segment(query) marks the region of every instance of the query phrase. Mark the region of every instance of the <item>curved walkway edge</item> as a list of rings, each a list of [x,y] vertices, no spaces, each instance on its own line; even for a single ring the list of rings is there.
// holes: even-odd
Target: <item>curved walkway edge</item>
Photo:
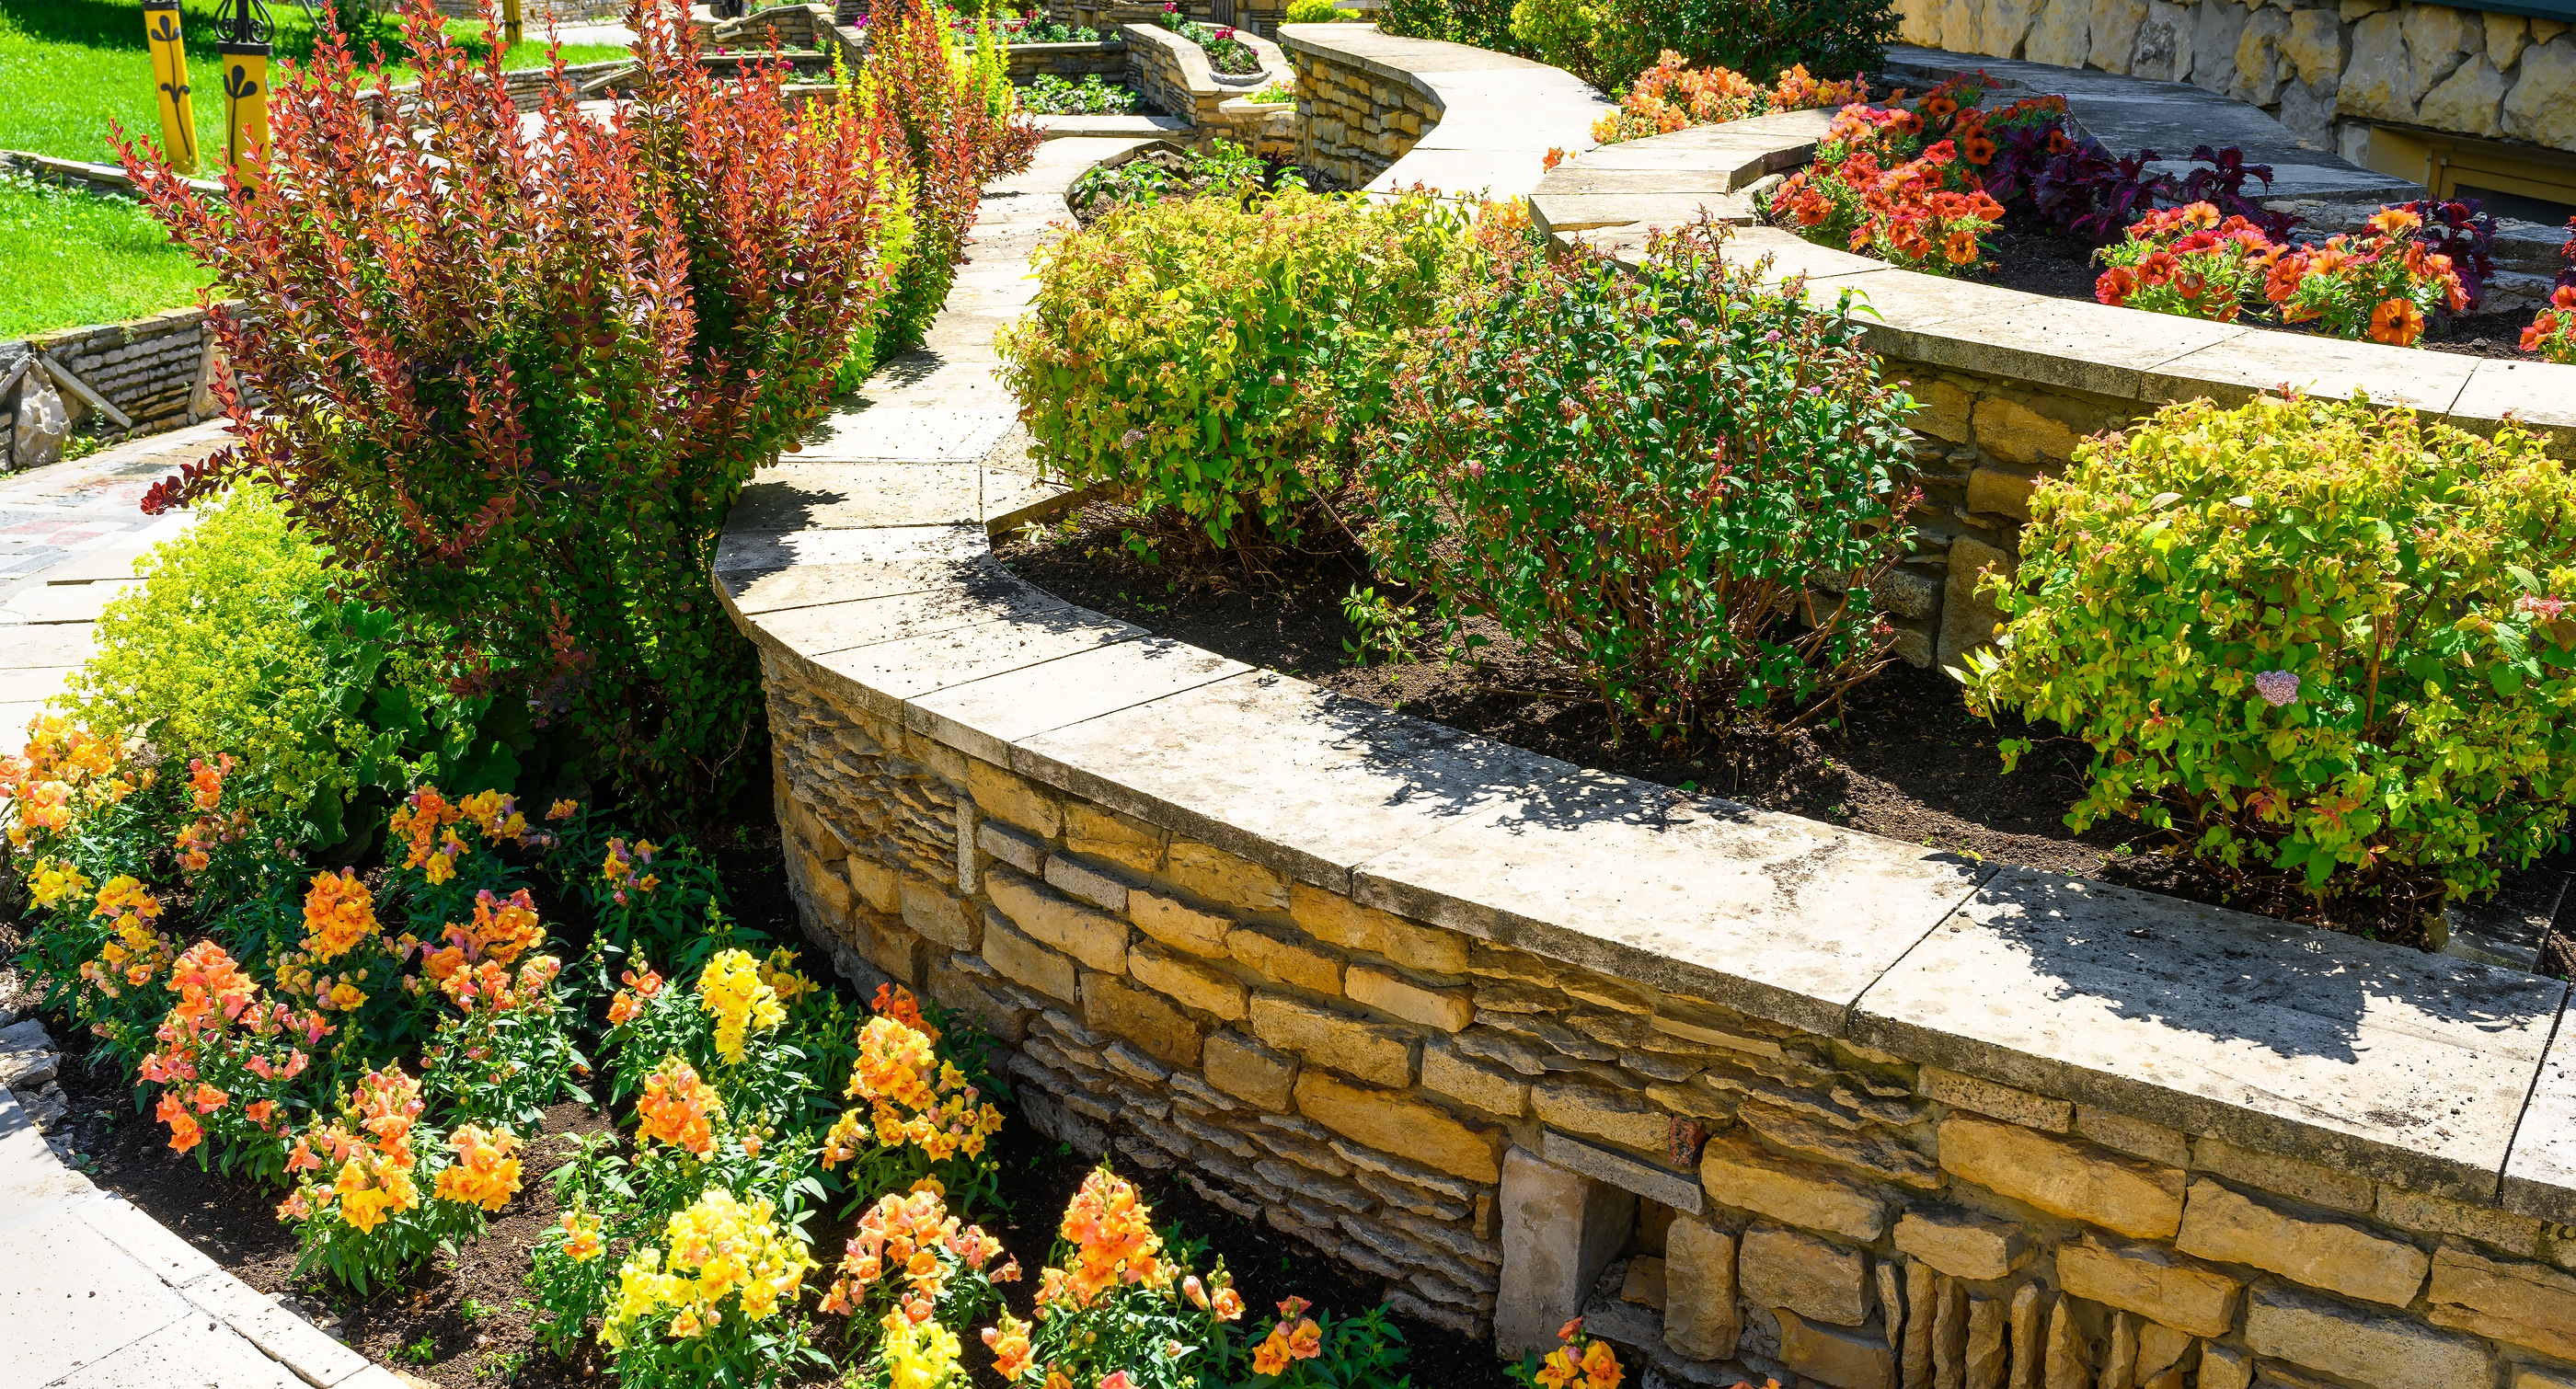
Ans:
[[[12,1270],[0,1287],[0,1384],[42,1389],[403,1389],[403,1381],[246,1284],[142,1211],[61,1164],[13,1095],[0,1089],[0,1265]]]

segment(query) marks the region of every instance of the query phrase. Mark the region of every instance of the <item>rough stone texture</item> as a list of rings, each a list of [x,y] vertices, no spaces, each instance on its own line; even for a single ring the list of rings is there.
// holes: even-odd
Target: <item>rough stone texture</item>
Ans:
[[[2089,1238],[2057,1247],[2057,1268],[2067,1292],[2091,1301],[2134,1311],[2159,1323],[2202,1336],[2221,1336],[2231,1330],[2240,1283],[2230,1275],[2191,1264],[2155,1246],[2106,1244]]]
[[[1554,1349],[1561,1324],[1580,1313],[1595,1279],[1627,1239],[1637,1205],[1633,1194],[1552,1165],[1517,1146],[1505,1155],[1501,1180],[1502,1240],[1505,1253],[1495,1314],[1496,1349],[1505,1357]]]
[[[1074,957],[1090,968],[1109,973],[1124,973],[1128,931],[1127,922],[1073,901],[1004,869],[988,875],[986,888],[998,910],[1028,936]]]
[[[1227,936],[1227,949],[1237,961],[1262,977],[1318,993],[1335,994],[1343,992],[1343,964],[1337,955],[1317,949],[1284,929],[1248,924]]]
[[[1228,1021],[1245,1019],[1249,1010],[1247,987],[1233,975],[1199,963],[1189,957],[1142,942],[1131,950],[1128,960],[1130,973],[1138,982],[1166,994],[1189,1007]]]
[[[1931,1065],[1918,1070],[1917,1093],[1951,1106],[2028,1127],[2064,1134],[2072,1125],[2074,1107],[2071,1102],[2035,1095]]]
[[[1758,1224],[1744,1232],[1739,1243],[1736,1275],[1740,1294],[1760,1306],[1794,1312],[1809,1320],[1857,1327],[1869,1319],[1871,1299],[1868,1257],[1860,1252],[1802,1232]]]
[[[1424,1088],[1506,1119],[1517,1119],[1528,1111],[1531,1085],[1515,1072],[1490,1065],[1439,1041],[1426,1046],[1422,1054],[1420,1080]]]
[[[1256,991],[1250,1000],[1250,1023],[1253,1034],[1272,1047],[1305,1055],[1309,1061],[1376,1084],[1401,1088],[1413,1083],[1411,1036],[1398,1029],[1362,1021],[1342,1013],[1295,998]]]
[[[1693,1179],[1618,1152],[1573,1139],[1553,1130],[1543,1131],[1540,1155],[1551,1163],[1623,1189],[1657,1204],[1663,1210],[1683,1214],[1697,1214],[1704,1206],[1703,1191]]]
[[[1940,1124],[1941,1162],[1951,1173],[2059,1216],[2083,1220],[2132,1237],[2169,1238],[2178,1230],[2183,1212],[2184,1174],[2076,1143],[2047,1137],[2023,1128],[1955,1117]]]
[[[1380,1010],[1401,1020],[1448,1032],[1459,1032],[1472,1021],[1475,1010],[1470,989],[1425,986],[1394,972],[1367,966],[1354,966],[1344,980],[1344,990],[1353,1001]]]
[[[2532,1263],[2492,1259],[2457,1241],[2449,1241],[2433,1256],[2428,1298],[2432,1305],[2430,1319],[2437,1325],[2457,1328],[2562,1358],[2576,1360],[2576,1277]]]
[[[2302,1284],[2397,1307],[2408,1305],[2423,1286],[2430,1260],[2413,1244],[2378,1236],[2351,1224],[2301,1218],[2249,1198],[2206,1178],[2193,1181],[2176,1245],[2180,1252],[2220,1262],[2245,1264],[2283,1274]]]
[[[1298,1067],[1295,1058],[1280,1054],[1234,1031],[1221,1031],[1208,1036],[1203,1049],[1204,1068],[1208,1083],[1217,1089],[1269,1112],[1287,1112],[1292,1106],[1291,1094]]]
[[[1081,981],[1084,1022],[1096,1029],[1133,1040],[1158,1060],[1175,1067],[1195,1068],[1200,1064],[1202,1034],[1187,1014],[1161,995],[1114,975],[1086,973]]]
[[[1727,1137],[1712,1139],[1703,1150],[1700,1169],[1703,1186],[1712,1200],[1772,1217],[1789,1224],[1832,1233],[1862,1243],[1874,1243],[1888,1226],[1886,1200],[1864,1183],[1837,1176],[1815,1166],[1772,1157],[1753,1144]]]
[[[2238,1183],[2352,1213],[2368,1214],[2376,1205],[2376,1187],[2372,1182],[2310,1163],[2240,1147],[2219,1138],[2204,1136],[2194,1143],[2192,1168]]]
[[[1346,1083],[1326,1074],[1310,1071],[1298,1077],[1294,1092],[1298,1112],[1328,1128],[1374,1147],[1403,1154],[1439,1170],[1476,1182],[1491,1183],[1500,1180],[1499,1153],[1503,1134],[1498,1130],[1468,1125],[1438,1107],[1398,1094]]]
[[[1670,1131],[1670,1115],[1635,1093],[1582,1080],[1549,1078],[1531,1087],[1532,1112],[1543,1122],[1564,1130],[1636,1149],[1659,1150],[1666,1147]]]
[[[2254,1288],[2246,1318],[2245,1347],[2258,1357],[2276,1358],[2379,1389],[2482,1389],[2491,1384],[2493,1372],[2487,1347],[2474,1337],[2434,1329],[2382,1312],[2364,1310],[2280,1283],[2267,1282]]]
[[[1685,1356],[1703,1360],[1730,1359],[1737,1345],[1741,1324],[1737,1309],[1737,1237],[1698,1218],[1686,1216],[1674,1219],[1666,1235],[1666,1292],[1664,1331],[1666,1345]]]
[[[1965,1280],[2003,1279],[2026,1262],[2034,1250],[2025,1232],[2017,1225],[1960,1212],[1926,1208],[1908,1212],[1899,1219],[1895,1231],[1895,1248],[1947,1274]]]
[[[1803,1377],[1839,1389],[1896,1389],[1894,1356],[1878,1336],[1831,1325],[1812,1323],[1785,1309],[1777,1313],[1780,1330],[1780,1360]]]
[[[1151,938],[1177,949],[1212,958],[1231,957],[1228,941],[1236,926],[1234,919],[1223,914],[1200,911],[1167,896],[1144,890],[1134,890],[1129,894],[1128,911],[1136,927]]]

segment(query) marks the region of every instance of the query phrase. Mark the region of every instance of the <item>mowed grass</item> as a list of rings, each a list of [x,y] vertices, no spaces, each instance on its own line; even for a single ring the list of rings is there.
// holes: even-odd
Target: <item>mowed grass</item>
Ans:
[[[13,178],[0,179],[0,342],[74,326],[121,321],[192,304],[210,278],[135,200]]]
[[[127,135],[160,143],[161,131],[140,0],[0,0],[0,149],[26,150],[64,158],[114,163],[109,123],[120,123]],[[225,121],[215,45],[221,32],[217,0],[184,0],[183,22],[202,175],[212,176],[224,157]],[[269,0],[268,12],[276,24],[275,53],[290,62],[311,52],[312,27],[297,0]],[[566,45],[567,63],[597,62],[626,56],[625,48],[605,45]],[[504,59],[510,68],[539,67],[547,61],[545,44],[535,40],[512,47]],[[480,22],[450,21],[454,33],[480,34]],[[530,25],[526,33],[541,40],[542,25]],[[397,80],[407,80],[410,70],[396,66]]]

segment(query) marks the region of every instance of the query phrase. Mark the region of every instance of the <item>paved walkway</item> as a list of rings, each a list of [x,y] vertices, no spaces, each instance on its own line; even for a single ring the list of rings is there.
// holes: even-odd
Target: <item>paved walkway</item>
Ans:
[[[126,1201],[98,1190],[86,1177],[61,1165],[12,1094],[0,1089],[0,1265],[18,1272],[0,1283],[0,1385],[24,1389],[402,1389],[402,1381],[247,1285]]]
[[[143,494],[160,478],[213,452],[227,438],[222,421],[210,422],[127,441],[89,457],[0,476],[0,745],[13,752],[27,723],[90,653],[95,621],[105,604],[134,581],[133,562],[154,545],[184,532],[194,519],[184,512],[149,518],[138,509]]]

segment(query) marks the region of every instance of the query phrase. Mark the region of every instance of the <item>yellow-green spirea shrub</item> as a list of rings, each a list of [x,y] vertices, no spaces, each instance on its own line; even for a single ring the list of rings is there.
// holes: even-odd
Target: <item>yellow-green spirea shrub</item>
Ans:
[[[1029,313],[1000,334],[1004,379],[1017,395],[1043,464],[1078,485],[1107,482],[1131,489],[1139,511],[1176,507],[1222,546],[1251,521],[1289,539],[1314,485],[1333,486],[1352,457],[1354,436],[1383,409],[1403,333],[1436,319],[1471,247],[1464,215],[1425,195],[1385,203],[1293,190],[1243,203],[1214,197],[1130,205],[1060,239],[1038,257],[1039,290]]]
[[[429,749],[462,755],[484,701],[462,704],[421,674],[418,661],[398,654],[380,613],[335,597],[327,552],[293,527],[280,506],[261,490],[244,485],[224,494],[186,534],[160,545],[138,566],[144,580],[108,604],[97,623],[95,653],[68,681],[64,702],[85,725],[113,736],[148,738],[169,760],[232,754],[265,790],[248,801],[258,811],[312,812],[324,844],[340,834],[339,797],[372,782],[400,788],[414,771],[443,764]]]
[[[2285,874],[2320,899],[2369,890],[2424,906],[2494,886],[2498,862],[2527,863],[2549,846],[2566,821],[2576,750],[2576,482],[2532,434],[2508,423],[2490,440],[2401,409],[2298,397],[2258,399],[2230,410],[2202,400],[2169,407],[2131,430],[2080,444],[2068,471],[2035,491],[2017,575],[1986,581],[2004,617],[1996,650],[1971,656],[1961,676],[1978,713],[2004,707],[2056,723],[2094,748],[2090,788],[2066,819],[2077,831],[2114,814],[2177,833],[2187,851],[2226,870]],[[2029,742],[2006,741],[2007,768]]]

